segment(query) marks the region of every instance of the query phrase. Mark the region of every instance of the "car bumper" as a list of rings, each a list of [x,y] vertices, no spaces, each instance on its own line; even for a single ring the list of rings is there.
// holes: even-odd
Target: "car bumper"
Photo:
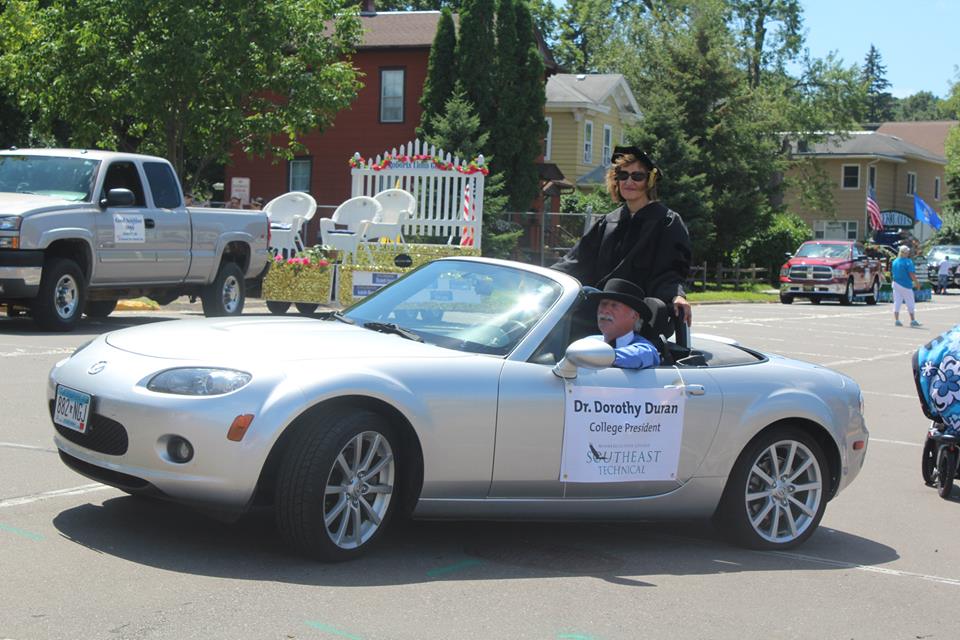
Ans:
[[[0,298],[8,299],[34,298],[38,293],[42,274],[43,252],[36,251],[2,250],[0,254]]]
[[[802,296],[835,295],[839,295],[845,293],[846,283],[822,282],[815,283],[781,283],[780,290],[781,294],[786,294]]]

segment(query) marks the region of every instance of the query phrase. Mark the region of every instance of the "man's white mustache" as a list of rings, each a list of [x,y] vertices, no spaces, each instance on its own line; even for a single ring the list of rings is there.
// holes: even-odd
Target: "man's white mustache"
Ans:
[[[598,321],[613,321],[614,319],[612,315],[606,314],[598,314],[598,318],[597,316]]]

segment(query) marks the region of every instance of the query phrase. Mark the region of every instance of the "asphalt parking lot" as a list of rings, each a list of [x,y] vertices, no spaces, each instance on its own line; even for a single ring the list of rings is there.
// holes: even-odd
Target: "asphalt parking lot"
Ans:
[[[954,293],[917,306],[921,328],[894,327],[891,305],[781,304],[695,305],[694,331],[733,337],[748,346],[829,366],[854,378],[863,388],[871,437],[865,468],[851,487],[829,504],[820,529],[805,545],[791,552],[752,552],[727,545],[705,523],[637,524],[410,523],[389,533],[383,544],[358,562],[323,566],[289,554],[278,541],[269,518],[255,515],[229,526],[177,506],[131,497],[78,476],[64,467],[55,453],[45,401],[45,376],[52,365],[92,335],[126,326],[201,316],[199,304],[152,312],[121,312],[102,322],[84,322],[75,334],[39,333],[27,319],[0,317],[0,593],[0,638],[19,640],[38,638],[279,638],[357,639],[522,638],[597,640],[657,638],[953,638],[957,635],[947,603],[960,593],[960,548],[951,541],[960,519],[960,487],[948,502],[920,482],[920,447],[926,427],[913,387],[909,359],[916,348],[960,320],[960,295]],[[252,301],[245,313],[266,313],[259,301]]]

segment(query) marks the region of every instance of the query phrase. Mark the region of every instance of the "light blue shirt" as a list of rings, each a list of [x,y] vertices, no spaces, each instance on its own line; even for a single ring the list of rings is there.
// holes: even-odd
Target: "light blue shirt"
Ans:
[[[630,332],[616,339],[615,344],[615,358],[613,366],[621,368],[646,368],[660,365],[660,356],[656,347],[648,340],[635,332]],[[604,340],[603,335],[597,335],[593,338]]]
[[[915,273],[916,269],[912,259],[905,257],[899,257],[892,262],[891,268],[893,281],[902,286],[908,288],[913,288],[913,282],[909,273]]]

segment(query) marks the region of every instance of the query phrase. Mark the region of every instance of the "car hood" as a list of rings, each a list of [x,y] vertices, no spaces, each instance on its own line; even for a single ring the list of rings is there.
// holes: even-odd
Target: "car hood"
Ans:
[[[0,192],[0,214],[11,215],[22,215],[29,213],[51,208],[61,209],[65,207],[78,207],[89,206],[89,203],[80,203],[64,199],[34,194],[4,192]]]
[[[833,258],[811,257],[793,257],[786,263],[791,266],[798,265],[798,266],[807,265],[826,265],[830,266],[845,262],[850,262],[849,258]]]
[[[462,357],[470,354],[406,339],[396,335],[381,333],[340,322],[305,318],[249,318],[182,320],[120,330],[106,335],[105,340],[112,347],[145,356],[156,358],[226,364],[238,361],[288,362],[317,359],[358,358],[425,358]]]

